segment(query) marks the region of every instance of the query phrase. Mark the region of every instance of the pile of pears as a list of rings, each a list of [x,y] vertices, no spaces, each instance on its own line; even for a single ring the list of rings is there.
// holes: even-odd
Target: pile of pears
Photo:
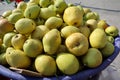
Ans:
[[[12,67],[31,70],[31,71],[35,71],[45,76],[64,75],[72,75],[83,70],[85,70],[89,68],[96,68],[102,64],[107,57],[111,56],[114,52],[115,48],[113,44],[114,43],[114,39],[119,35],[119,31],[117,27],[113,25],[109,25],[106,21],[107,20],[100,19],[100,17],[98,13],[91,10],[92,9],[82,7],[81,5],[75,5],[71,3],[67,3],[63,0],[31,0],[27,2],[23,1],[19,3],[15,9],[3,12],[2,16],[0,19],[0,64],[7,67]]]

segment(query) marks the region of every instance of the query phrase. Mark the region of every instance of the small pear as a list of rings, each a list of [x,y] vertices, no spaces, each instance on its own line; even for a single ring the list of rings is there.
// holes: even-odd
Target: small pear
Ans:
[[[51,30],[45,34],[42,40],[43,45],[44,49],[44,51],[48,54],[55,54],[55,53],[59,47],[61,43],[61,38],[60,33],[57,29],[53,29]]]
[[[45,27],[46,26],[50,29],[58,28],[62,25],[63,21],[62,18],[56,17],[51,17],[47,19],[45,23]]]

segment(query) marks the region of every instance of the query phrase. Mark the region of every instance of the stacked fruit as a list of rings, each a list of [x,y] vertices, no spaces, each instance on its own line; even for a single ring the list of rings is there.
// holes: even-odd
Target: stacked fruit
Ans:
[[[102,64],[102,63],[107,57],[112,55],[114,51],[114,38],[119,35],[118,34],[119,32],[117,27],[106,24],[108,23],[104,20],[100,19],[99,14],[96,12],[91,11],[89,8],[84,8],[79,5],[75,5],[70,3],[68,4],[63,0],[31,0],[28,2],[23,2],[25,1],[20,2],[14,10],[11,10],[5,11],[0,19],[0,64],[4,65],[5,66],[9,66],[19,68],[28,69],[36,71],[45,76],[52,76],[60,73],[70,75],[74,74],[78,72],[87,68],[95,68]]]

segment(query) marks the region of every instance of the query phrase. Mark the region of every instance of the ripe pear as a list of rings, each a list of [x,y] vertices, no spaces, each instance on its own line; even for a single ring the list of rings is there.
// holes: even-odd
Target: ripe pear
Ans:
[[[56,0],[54,1],[55,11],[59,14],[63,14],[64,10],[68,7],[67,3],[63,0]]]
[[[6,18],[11,14],[12,14],[12,10],[8,10],[4,12],[3,11],[2,15],[5,19]]]
[[[39,13],[40,18],[46,19],[45,20],[49,18],[49,17],[56,16],[56,12],[53,10],[49,8],[41,8],[40,15]],[[49,14],[48,15],[48,13],[49,13]]]
[[[6,57],[6,53],[1,53],[0,56],[0,64],[5,65],[7,65]]]
[[[12,37],[17,33],[11,32],[7,33],[6,33],[3,38],[3,44],[8,47],[12,46],[11,41]]]
[[[66,26],[61,29],[61,33],[62,37],[66,38],[73,33],[78,32],[80,32],[80,29],[75,26]]]
[[[24,13],[11,13],[13,14],[9,15],[8,20],[10,23],[14,24],[20,19],[24,17],[23,14]]]
[[[62,18],[56,17],[55,16],[48,18],[45,22],[45,26],[46,26],[50,29],[58,28],[62,25],[63,21]]]
[[[108,26],[107,22],[104,20],[99,20],[97,24],[97,27],[101,28],[106,29]]]
[[[91,32],[95,29],[97,28],[97,21],[94,19],[90,19],[86,21],[85,24],[90,30]]]
[[[81,33],[87,37],[88,39],[89,37],[89,36],[91,33],[90,29],[86,26],[80,26],[79,28]]]
[[[82,23],[83,19],[82,11],[76,6],[73,6],[66,8],[63,14],[63,19],[67,24],[71,26],[75,26],[79,27]]]
[[[103,58],[102,57],[102,53],[96,48],[89,48],[87,53],[84,55],[83,54],[82,60],[84,65],[90,68],[95,68],[99,66],[102,62]]]
[[[6,54],[6,58],[7,62],[11,67],[22,68],[28,68],[30,66],[31,62],[30,58],[26,55],[25,54],[22,50],[16,50],[15,49],[8,51]]]
[[[100,50],[102,53],[103,57],[107,57],[112,55],[115,49],[113,44],[109,42],[107,42],[105,46],[101,49]]]
[[[22,49],[23,47],[23,45],[26,39],[26,36],[21,34],[16,34],[12,37],[11,41],[11,45],[16,49]]]
[[[46,55],[39,55],[35,60],[35,67],[37,71],[41,74],[45,76],[51,76],[56,74],[57,68],[56,63],[54,59],[55,58],[50,57],[52,56]]]
[[[0,21],[0,34],[1,36],[8,32],[13,31],[14,27],[12,23],[10,23],[7,19],[3,18],[1,18]]]
[[[107,41],[107,37],[105,31],[104,33],[104,29],[100,28],[95,28],[97,29],[94,29],[92,33],[90,35],[89,40],[91,47],[96,48],[102,48],[106,45]]]
[[[74,73],[78,72],[79,68],[80,70],[80,65],[78,60],[73,54],[69,53],[61,53],[57,55],[56,62],[59,70],[63,73],[69,75],[76,74]]]
[[[119,31],[117,27],[115,26],[110,26],[105,29],[105,33],[110,36],[116,37],[118,35]]]
[[[39,4],[42,8],[47,7],[51,4],[52,4],[52,0],[39,0]]]
[[[35,57],[42,53],[43,49],[43,47],[41,41],[37,39],[30,39],[30,38],[26,40],[23,45],[23,50],[27,56],[35,58],[33,57]]]
[[[89,46],[88,40],[86,36],[85,36],[81,33],[76,33],[78,32],[74,33],[67,37],[65,41],[65,44],[70,52],[75,55],[78,56],[84,55],[87,51]]]
[[[21,9],[23,12],[26,8],[27,7],[27,3],[23,1],[22,1],[18,3],[17,8],[17,9]]]
[[[38,25],[40,26],[36,26],[35,30],[31,33],[31,38],[39,39],[39,40],[43,38],[43,36],[50,30],[44,25]]]
[[[42,40],[43,45],[44,49],[44,51],[48,54],[55,54],[55,53],[59,47],[61,43],[61,38],[60,33],[57,29],[53,29],[51,30],[45,34]]]
[[[15,24],[15,29],[21,34],[28,34],[32,32],[35,28],[36,26],[35,22],[31,19],[27,18],[22,18],[18,20]]]
[[[26,18],[35,19],[37,18],[40,12],[40,7],[37,5],[34,5],[27,7],[24,12],[24,15]]]

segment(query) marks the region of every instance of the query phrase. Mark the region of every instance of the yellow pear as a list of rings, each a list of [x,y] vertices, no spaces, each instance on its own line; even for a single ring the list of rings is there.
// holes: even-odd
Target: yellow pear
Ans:
[[[66,8],[63,14],[63,19],[68,25],[77,26],[77,27],[81,25],[83,20],[83,15],[81,10],[76,6],[73,6]]]

